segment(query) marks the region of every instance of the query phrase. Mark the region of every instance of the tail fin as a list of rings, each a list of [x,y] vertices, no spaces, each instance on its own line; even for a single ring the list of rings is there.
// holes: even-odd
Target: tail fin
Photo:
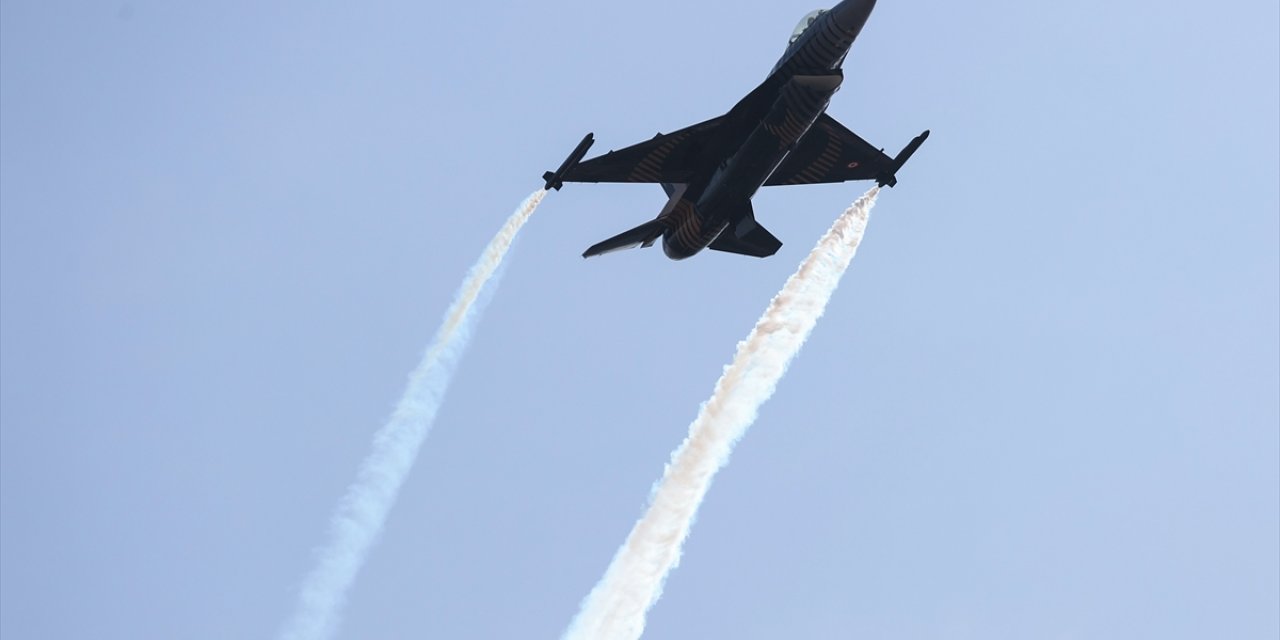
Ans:
[[[583,257],[587,258],[616,251],[633,248],[638,246],[649,247],[662,235],[666,228],[661,219],[655,219],[596,244],[589,248],[583,253]]]

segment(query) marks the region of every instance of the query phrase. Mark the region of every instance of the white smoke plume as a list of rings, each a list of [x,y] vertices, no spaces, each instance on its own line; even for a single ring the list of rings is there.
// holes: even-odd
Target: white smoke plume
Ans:
[[[667,575],[679,562],[682,547],[698,509],[716,472],[727,463],[733,447],[755,420],[760,406],[774,393],[777,384],[811,332],[855,254],[879,189],[875,186],[851,205],[836,221],[778,293],[746,339],[740,343],[733,361],[726,367],[713,392],[690,427],[688,436],[673,454],[660,481],[655,485],[648,509],[634,527],[565,634],[564,640],[636,640],[643,633],[647,611],[659,598]]]
[[[336,629],[348,589],[381,531],[383,524],[434,420],[455,367],[468,342],[477,316],[477,304],[487,286],[496,287],[503,261],[518,233],[547,193],[541,189],[530,195],[505,223],[468,274],[418,366],[411,372],[406,390],[386,424],[375,434],[371,451],[332,516],[328,541],[318,552],[315,566],[302,583],[295,613],[280,633],[281,640],[321,640],[332,637]]]

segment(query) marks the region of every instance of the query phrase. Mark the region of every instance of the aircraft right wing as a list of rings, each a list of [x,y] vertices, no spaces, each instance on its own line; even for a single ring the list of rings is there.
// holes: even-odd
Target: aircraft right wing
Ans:
[[[667,134],[659,134],[650,140],[618,150],[581,162],[564,173],[563,182],[652,183],[687,183],[691,178],[701,151],[711,143],[711,138],[726,118],[722,116]]]
[[[764,184],[769,186],[843,182],[853,180],[868,180],[877,178],[894,168],[894,160],[824,113],[800,140],[796,146]]]

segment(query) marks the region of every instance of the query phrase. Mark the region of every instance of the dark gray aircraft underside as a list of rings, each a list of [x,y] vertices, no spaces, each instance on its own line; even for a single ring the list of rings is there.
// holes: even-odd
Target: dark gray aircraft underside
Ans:
[[[750,199],[761,186],[835,183],[856,180],[874,180],[881,186],[895,186],[897,172],[929,135],[928,130],[915,138],[893,159],[824,113],[831,99],[843,82],[842,62],[873,9],[876,0],[844,0],[830,10],[812,12],[800,22],[784,54],[768,77],[725,115],[581,162],[595,138],[589,133],[556,171],[544,174],[547,189],[560,189],[564,182],[661,183],[669,201],[655,219],[590,247],[583,255],[589,257],[628,248],[652,246],[661,236],[665,254],[672,259],[688,258],[705,248],[759,257],[772,256],[783,244],[756,221]]]

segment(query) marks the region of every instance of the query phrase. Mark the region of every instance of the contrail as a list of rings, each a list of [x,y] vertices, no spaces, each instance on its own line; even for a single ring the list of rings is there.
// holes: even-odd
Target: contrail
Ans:
[[[666,576],[679,562],[682,547],[698,509],[716,472],[727,463],[733,447],[755,420],[760,406],[775,392],[776,385],[808,337],[855,254],[879,190],[875,186],[851,205],[834,223],[772,301],[718,381],[712,395],[691,425],[688,436],[673,454],[660,481],[655,485],[647,511],[635,526],[564,635],[565,640],[636,640],[643,633],[647,611],[660,596]]]
[[[547,193],[541,189],[531,194],[505,223],[469,272],[419,365],[410,374],[408,385],[387,423],[375,434],[370,455],[363,461],[355,481],[347,490],[332,517],[328,542],[318,553],[316,566],[303,582],[295,612],[279,636],[282,640],[321,640],[334,635],[347,592],[379,533],[402,485],[433,422],[454,369],[469,340],[478,312],[477,302],[490,282],[496,288],[501,265],[518,233]]]

